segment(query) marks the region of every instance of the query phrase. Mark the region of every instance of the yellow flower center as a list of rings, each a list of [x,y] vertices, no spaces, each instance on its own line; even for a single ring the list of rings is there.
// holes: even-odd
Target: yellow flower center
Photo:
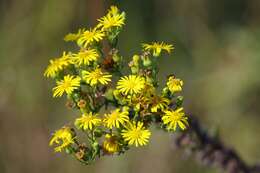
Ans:
[[[120,113],[116,111],[115,111],[111,113],[110,118],[111,120],[115,120],[118,119],[119,115],[120,115]]]
[[[85,36],[90,39],[92,39],[94,36],[94,32],[85,32]]]
[[[64,81],[63,86],[64,88],[68,88],[71,87],[71,82],[69,81]]]
[[[135,80],[129,80],[128,84],[127,84],[130,89],[131,87],[131,89],[135,88],[137,84]]]
[[[102,77],[102,72],[101,71],[97,69],[98,70],[93,71],[91,74],[92,78],[94,79],[98,79]]]
[[[91,116],[84,116],[83,121],[86,123],[92,120],[93,119],[95,119]]]
[[[136,129],[132,131],[132,138],[136,139],[140,139],[138,138],[142,137],[142,131],[140,129]]]

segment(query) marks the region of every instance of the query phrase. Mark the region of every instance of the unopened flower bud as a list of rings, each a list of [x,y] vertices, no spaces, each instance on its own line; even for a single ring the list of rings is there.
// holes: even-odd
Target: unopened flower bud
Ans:
[[[144,57],[143,60],[143,65],[146,67],[151,66],[152,62],[149,57]]]
[[[134,55],[133,58],[133,62],[135,66],[138,66],[139,65],[139,61],[140,57],[138,55]]]
[[[139,70],[139,67],[137,66],[132,66],[131,69],[132,74],[138,74]]]

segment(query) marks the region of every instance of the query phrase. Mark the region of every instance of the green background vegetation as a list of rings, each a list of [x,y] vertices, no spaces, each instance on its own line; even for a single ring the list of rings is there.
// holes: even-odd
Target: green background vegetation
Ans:
[[[53,99],[51,91],[53,83],[43,77],[43,72],[48,63],[49,59],[61,55],[62,51],[68,49],[74,49],[71,44],[63,42],[63,36],[69,32],[73,32],[82,27],[87,27],[96,24],[96,19],[102,16],[112,1],[105,0],[0,0],[0,153],[0,173],[47,173],[75,173],[86,172],[101,173],[105,172],[118,173],[157,173],[184,172],[201,173],[218,172],[214,169],[202,167],[194,158],[184,159],[183,152],[172,149],[170,135],[158,130],[154,131],[149,146],[142,148],[134,148],[120,157],[105,157],[89,166],[84,166],[64,153],[55,154],[48,144],[51,132],[79,116],[77,112],[70,111],[65,108],[65,99]],[[184,92],[186,112],[197,116],[206,128],[213,132],[217,129],[225,144],[234,147],[243,158],[249,163],[254,163],[260,160],[260,138],[259,134],[260,108],[260,79],[259,75],[260,55],[260,0],[130,0],[121,0],[116,2],[122,10],[127,11],[127,21],[119,41],[121,53],[127,59],[140,50],[140,43],[152,41],[166,41],[174,44],[176,49],[172,55],[161,57],[160,62],[161,66],[161,82],[165,82],[166,74],[173,73],[185,81]]]

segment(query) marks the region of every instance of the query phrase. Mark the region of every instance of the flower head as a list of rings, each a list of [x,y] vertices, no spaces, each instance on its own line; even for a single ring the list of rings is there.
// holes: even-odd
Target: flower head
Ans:
[[[136,147],[145,145],[147,144],[151,134],[151,132],[144,127],[142,122],[131,122],[133,123],[128,123],[130,124],[126,127],[127,128],[122,130],[122,136],[126,142],[128,142],[129,145],[135,145]]]
[[[112,154],[118,152],[120,147],[119,148],[119,143],[115,135],[106,134],[105,137],[105,139],[102,146],[104,151],[105,151],[106,154]]]
[[[173,76],[170,76],[167,83],[167,87],[168,87],[171,93],[173,93],[178,92],[182,90],[183,82],[181,79],[178,79]]]
[[[60,129],[55,132],[52,137],[49,144],[51,146],[55,144],[56,145],[58,145],[55,148],[55,152],[60,152],[67,147],[74,143],[74,139],[73,132],[72,133],[71,128],[67,127],[64,127]]]
[[[60,97],[62,96],[64,92],[68,94],[68,95],[72,94],[72,92],[80,86],[80,84],[81,78],[77,76],[77,77],[72,76],[70,75],[66,75],[63,80],[55,82],[57,83],[57,86],[53,88],[54,94],[53,92],[53,97]]]
[[[111,79],[112,75],[108,74],[109,73],[103,72],[102,73],[101,68],[96,68],[95,70],[91,71],[84,71],[82,72],[83,78],[86,82],[87,83],[91,85],[92,86],[97,85],[99,83],[103,85],[109,84],[107,83],[111,81]]]
[[[78,44],[86,48],[87,47],[92,44],[92,43],[101,41],[105,35],[102,31],[98,30],[96,28],[92,30],[91,29],[89,30],[84,31],[81,35],[78,40]]]
[[[141,77],[134,75],[128,75],[130,76],[125,76],[121,77],[117,84],[117,86],[116,88],[122,93],[126,95],[129,94],[136,94],[140,93],[145,86],[145,80]]]
[[[167,125],[167,129],[170,130],[174,130],[174,132],[177,128],[177,125],[183,130],[187,128],[188,124],[188,117],[186,117],[183,111],[183,108],[180,108],[176,110],[177,111],[171,110],[165,111],[165,114],[162,118],[163,124]]]
[[[115,15],[119,13],[119,10],[117,6],[112,5],[108,11],[108,14],[113,15]]]
[[[78,65],[89,65],[90,63],[91,62],[96,61],[99,56],[97,51],[94,49],[84,49],[79,52],[80,53],[74,54],[72,55],[74,59],[74,63]]]
[[[164,50],[168,52],[169,54],[173,48],[174,50],[173,45],[164,43],[165,42],[158,43],[160,42],[154,42],[150,44],[143,44],[143,46],[144,50],[148,51],[152,51],[154,56],[156,56],[156,57],[160,55],[162,50]]]
[[[110,128],[111,130],[114,127],[119,128],[121,124],[122,125],[129,121],[128,113],[129,112],[125,111],[120,112],[120,109],[117,109],[113,110],[110,114],[106,114],[104,115],[105,117],[103,120],[103,121],[106,127]]]
[[[98,19],[99,23],[97,26],[99,29],[99,27],[103,30],[109,29],[113,27],[122,27],[124,24],[125,18],[125,14],[124,12],[120,13],[119,12],[118,8],[115,6],[111,6],[111,8],[106,16],[105,16],[100,19]]]
[[[78,33],[71,33],[67,34],[64,38],[64,41],[68,42],[69,41],[76,41],[81,35],[84,31],[84,29],[80,29],[79,28]]]
[[[88,130],[86,129],[91,130],[93,129],[93,128],[101,123],[101,119],[97,117],[97,114],[92,114],[92,112],[89,112],[91,113],[83,114],[82,117],[76,119],[75,122],[75,126],[79,129]]]
[[[170,102],[170,100],[166,98],[159,96],[156,95],[154,96],[151,98],[150,97],[151,107],[151,112],[158,112],[158,110],[162,110],[161,111],[165,110],[168,106]]]
[[[49,77],[53,77],[51,78],[55,77],[58,72],[62,70],[66,67],[70,65],[71,63],[72,65],[72,60],[70,56],[64,52],[63,53],[63,54],[61,58],[55,58],[57,59],[50,60],[50,63],[44,73],[44,76]]]

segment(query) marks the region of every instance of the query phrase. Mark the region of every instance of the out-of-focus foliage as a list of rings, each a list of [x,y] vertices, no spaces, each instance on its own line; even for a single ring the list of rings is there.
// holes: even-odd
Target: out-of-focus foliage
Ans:
[[[193,0],[189,1],[175,0],[139,0],[121,1],[115,2],[121,9],[128,12],[127,30],[123,31],[119,43],[122,39],[121,52],[125,57],[130,57],[137,50],[140,42],[160,41],[165,40],[169,42],[173,40],[176,49],[174,56],[160,60],[162,77],[173,71],[185,81],[184,92],[186,110],[195,115],[214,133],[219,133],[227,145],[233,146],[250,164],[258,161],[260,157],[259,121],[260,80],[258,67],[260,63],[260,2],[256,0]],[[67,120],[73,120],[75,113],[61,108],[65,100],[53,100],[49,92],[51,87],[45,79],[41,77],[49,58],[58,56],[63,53],[56,51],[68,48],[61,38],[67,33],[90,24],[96,24],[95,19],[101,17],[110,2],[102,0],[47,0],[43,1],[27,0],[1,0],[0,5],[0,112],[0,133],[1,137],[0,150],[0,172],[7,173],[19,172],[23,173],[38,172],[98,172],[147,172],[215,172],[217,171],[198,166],[195,161],[187,160],[182,160],[183,153],[171,150],[169,136],[160,132],[155,132],[148,147],[144,149],[137,149],[119,157],[108,157],[88,167],[82,165],[66,157],[54,154],[48,145],[50,130],[62,125]],[[64,118],[64,122],[59,121]]]

